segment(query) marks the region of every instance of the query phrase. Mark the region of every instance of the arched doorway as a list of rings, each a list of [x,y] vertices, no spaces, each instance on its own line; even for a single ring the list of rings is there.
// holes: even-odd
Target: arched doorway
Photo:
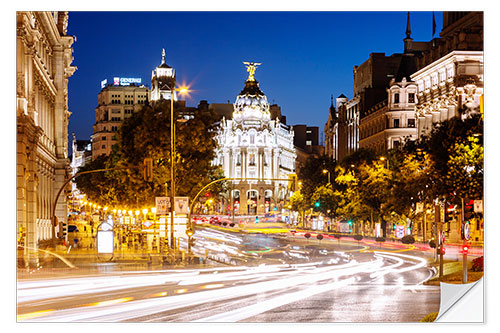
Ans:
[[[275,201],[273,197],[273,191],[271,190],[265,190],[264,193],[264,212],[267,213],[272,212],[274,209],[275,205]]]
[[[258,190],[248,190],[247,193],[247,213],[250,215],[255,215],[257,212]]]

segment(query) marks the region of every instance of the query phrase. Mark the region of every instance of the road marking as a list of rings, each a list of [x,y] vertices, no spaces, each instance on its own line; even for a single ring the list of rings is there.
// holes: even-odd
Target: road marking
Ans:
[[[224,286],[224,284],[208,284],[210,285],[206,285],[201,288],[205,289],[209,289],[220,288]]]
[[[48,309],[50,310],[46,310],[29,313],[18,315],[17,316],[17,321],[21,321],[35,318],[47,315],[55,311],[56,310]]]
[[[126,297],[124,298],[116,299],[112,300],[104,301],[93,303],[91,303],[85,306],[96,306],[96,307],[113,305],[122,303],[127,302],[133,300],[133,297]]]

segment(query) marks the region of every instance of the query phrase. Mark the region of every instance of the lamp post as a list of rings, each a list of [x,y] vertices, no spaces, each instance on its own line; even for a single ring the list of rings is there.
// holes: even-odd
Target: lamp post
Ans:
[[[184,87],[182,88],[176,88],[172,84],[170,98],[171,124],[171,171],[170,173],[171,177],[170,205],[171,215],[170,246],[173,250],[175,248],[174,235],[174,221],[175,207],[174,203],[175,195],[175,161],[174,163],[175,155],[175,132],[174,109],[174,92],[177,91],[181,93],[187,93],[188,89]]]
[[[386,159],[384,156],[381,156],[380,159],[383,163]],[[386,168],[389,169],[389,161],[387,158]]]
[[[323,174],[326,174],[327,172],[328,176],[328,184],[330,184],[330,173],[327,169],[324,169],[322,170]]]

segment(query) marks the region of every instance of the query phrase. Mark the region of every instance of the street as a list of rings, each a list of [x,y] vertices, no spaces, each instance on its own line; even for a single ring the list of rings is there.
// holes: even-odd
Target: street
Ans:
[[[129,271],[114,267],[101,274],[90,268],[81,268],[63,276],[51,275],[18,280],[18,321],[61,322],[336,322],[419,322],[426,314],[439,311],[440,287],[421,285],[435,273],[427,266],[428,255],[412,246],[388,244],[367,245],[361,242],[327,239],[307,239],[298,235],[230,232],[214,227],[197,227],[195,234],[197,244],[193,252],[209,250],[210,261],[204,265],[187,266],[183,268],[139,270]]]

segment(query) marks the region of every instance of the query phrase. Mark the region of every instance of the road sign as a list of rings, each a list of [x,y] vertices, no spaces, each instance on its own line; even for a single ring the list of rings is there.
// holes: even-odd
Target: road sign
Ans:
[[[189,197],[175,197],[174,204],[175,204],[174,209],[175,207],[175,213],[176,215],[183,214],[188,214],[189,212]]]
[[[474,212],[477,212],[482,213],[483,211],[483,200],[474,200]]]
[[[464,236],[465,240],[469,240],[470,238],[470,225],[468,221],[464,224]]]
[[[156,204],[156,214],[159,215],[167,215],[170,208],[170,197],[157,197],[155,198]]]

